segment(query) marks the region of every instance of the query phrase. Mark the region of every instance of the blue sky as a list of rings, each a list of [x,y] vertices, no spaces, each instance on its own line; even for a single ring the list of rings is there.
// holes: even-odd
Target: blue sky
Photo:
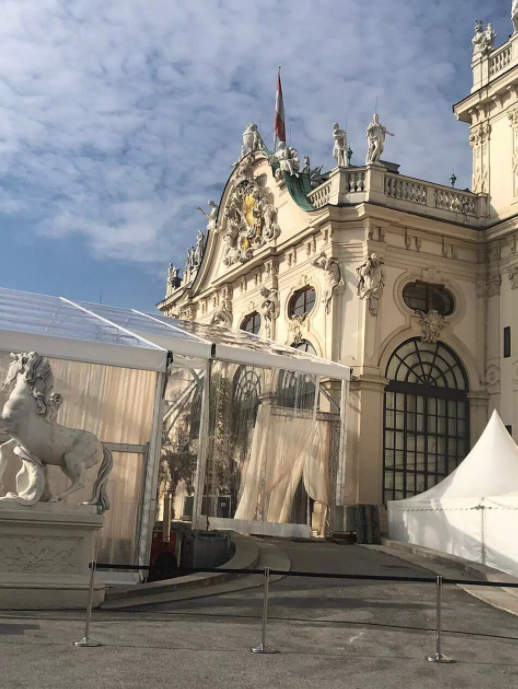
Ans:
[[[511,0],[361,0],[254,0],[3,0],[0,4],[0,182],[0,282],[2,286],[95,301],[150,310],[163,297],[168,262],[183,265],[186,247],[193,243],[204,219],[196,209],[211,197],[217,201],[240,149],[242,132],[247,122],[257,122],[265,139],[272,131],[277,65],[281,65],[288,132],[300,155],[311,154],[312,164],[332,168],[332,123],[347,124],[354,163],[361,164],[365,155],[365,132],[377,98],[381,121],[397,136],[388,140],[384,158],[400,164],[402,173],[446,184],[453,169],[461,188],[469,187],[471,158],[466,125],[456,122],[450,106],[467,95],[471,86],[471,42],[476,18],[492,22],[498,32],[497,45],[505,41],[512,28],[510,18]]]

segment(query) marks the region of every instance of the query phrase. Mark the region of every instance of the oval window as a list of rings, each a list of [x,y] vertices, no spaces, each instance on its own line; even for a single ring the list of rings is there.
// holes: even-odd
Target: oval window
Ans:
[[[295,316],[303,316],[308,313],[311,312],[314,307],[316,299],[316,293],[314,287],[308,286],[298,291],[291,297],[289,305],[289,317],[292,318]]]
[[[436,310],[441,316],[447,316],[454,312],[455,302],[452,293],[440,285],[435,285],[416,281],[405,286],[403,293],[403,299],[406,305],[414,311],[418,310],[427,313],[432,310]]]

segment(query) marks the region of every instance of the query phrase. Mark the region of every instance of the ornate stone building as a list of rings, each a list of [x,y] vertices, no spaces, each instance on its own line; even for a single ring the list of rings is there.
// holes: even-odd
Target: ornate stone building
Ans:
[[[482,431],[492,410],[496,407],[511,432],[518,433],[518,353],[511,340],[518,313],[518,32],[497,50],[493,46],[495,32],[477,22],[473,61],[474,84],[470,95],[453,107],[458,120],[469,124],[469,142],[473,149],[473,193],[408,177],[394,165],[380,160],[387,131],[376,116],[369,126],[369,148],[365,167],[353,167],[342,149],[347,144],[344,132],[335,124],[335,158],[340,165],[326,174],[299,163],[297,151],[282,146],[274,155],[266,150],[255,125],[249,125],[244,135],[242,155],[226,185],[219,206],[211,202],[205,251],[190,263],[183,283],[175,273],[170,279],[166,298],[157,306],[165,314],[249,330],[283,343],[305,348],[354,368],[349,401],[344,504],[379,504],[419,493],[435,484],[455,468]],[[518,8],[512,21],[518,26]]]

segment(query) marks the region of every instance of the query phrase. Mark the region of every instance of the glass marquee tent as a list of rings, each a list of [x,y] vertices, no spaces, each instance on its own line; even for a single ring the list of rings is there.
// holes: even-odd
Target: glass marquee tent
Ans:
[[[99,561],[149,563],[152,525],[158,513],[158,500],[165,490],[173,493],[176,519],[190,512],[193,528],[206,527],[206,519],[214,519],[213,528],[228,519],[253,533],[253,524],[307,523],[330,520],[332,504],[340,504],[345,470],[345,415],[350,369],[295,348],[265,340],[250,333],[143,312],[0,288],[0,379],[4,380],[10,361],[10,352],[35,351],[49,358],[55,378],[54,390],[64,395],[57,422],[93,432],[114,452],[114,467],[108,486],[112,504],[101,535]],[[59,469],[48,471],[52,489],[61,490],[68,482]],[[4,478],[4,491],[11,490],[17,468],[12,468]],[[69,499],[78,503],[83,494],[76,494]],[[92,489],[89,484],[84,491],[85,498]],[[7,396],[0,391],[2,407]]]

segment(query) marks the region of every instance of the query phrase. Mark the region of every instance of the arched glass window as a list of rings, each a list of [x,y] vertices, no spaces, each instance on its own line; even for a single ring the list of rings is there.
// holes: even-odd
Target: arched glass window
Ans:
[[[385,391],[384,428],[384,501],[401,499],[415,495],[431,488],[447,476],[459,465],[469,450],[469,423],[468,378],[459,357],[448,347],[442,343],[425,343],[418,339],[412,339],[402,344],[393,354],[387,366],[386,376],[390,381]]]
[[[261,322],[261,318],[258,312],[254,312],[246,316],[241,325],[241,329],[254,334],[258,334],[260,329]]]
[[[416,281],[405,286],[403,290],[403,300],[408,307],[413,310],[418,310],[427,313],[431,310],[435,310],[443,316],[447,316],[454,312],[455,303],[453,295],[441,285],[437,285]]]
[[[316,293],[314,288],[310,286],[307,286],[302,289],[295,292],[291,298],[289,304],[288,312],[290,317],[297,316],[302,316],[307,313],[311,312],[314,307],[316,299]]]
[[[280,372],[277,389],[277,398],[279,406],[301,409],[313,409],[315,397],[315,379],[313,375],[287,370],[283,370]],[[294,343],[290,346],[315,355],[316,351],[312,343],[304,339],[298,343]]]

